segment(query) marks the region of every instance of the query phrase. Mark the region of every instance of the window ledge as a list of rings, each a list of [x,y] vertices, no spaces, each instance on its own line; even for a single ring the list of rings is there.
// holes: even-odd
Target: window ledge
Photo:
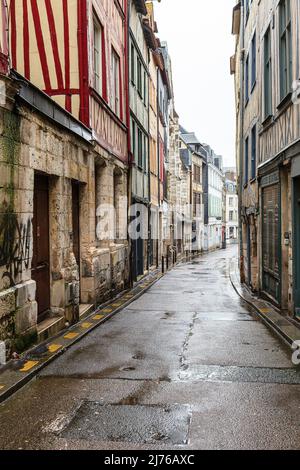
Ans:
[[[262,122],[262,126],[265,127],[266,127],[273,123],[273,118],[275,117],[271,114],[270,114],[266,116]]]
[[[292,104],[292,92],[290,92],[281,100],[282,101],[278,104],[277,109],[279,112],[284,111]]]

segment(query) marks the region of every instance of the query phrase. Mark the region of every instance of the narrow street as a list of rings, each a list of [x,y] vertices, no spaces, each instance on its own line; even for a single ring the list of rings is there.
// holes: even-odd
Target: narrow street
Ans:
[[[180,265],[168,273],[143,296],[74,346],[41,373],[38,377],[0,406],[0,448],[5,449],[216,449],[294,449],[299,448],[300,432],[300,372],[292,366],[290,351],[265,327],[235,293],[229,280],[229,261],[238,253],[236,247],[208,254],[189,263]]]

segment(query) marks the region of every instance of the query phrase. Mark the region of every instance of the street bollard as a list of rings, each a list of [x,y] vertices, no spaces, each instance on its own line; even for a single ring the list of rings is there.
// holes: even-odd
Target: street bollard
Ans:
[[[165,271],[165,267],[164,258],[162,255],[162,273],[166,272]]]

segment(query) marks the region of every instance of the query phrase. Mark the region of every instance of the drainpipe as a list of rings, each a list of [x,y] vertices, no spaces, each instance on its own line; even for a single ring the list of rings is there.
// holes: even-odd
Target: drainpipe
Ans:
[[[130,114],[130,103],[129,99],[130,93],[130,83],[129,76],[130,78],[129,67],[129,49],[130,27],[131,0],[125,1],[125,61],[126,89],[126,110],[127,132],[128,167],[127,187],[128,209],[128,214],[127,219],[130,224],[129,210],[131,206],[132,202],[132,169],[131,146],[131,137]],[[133,285],[133,260],[132,243],[129,234],[129,230],[127,230],[127,235],[129,255],[129,286],[132,287]]]
[[[150,60],[150,54],[153,54],[152,53],[148,48],[148,70],[149,74],[148,79],[148,97],[147,95],[148,101],[147,103],[148,113],[148,166],[147,171],[148,169],[148,202],[149,200],[148,209],[148,250],[147,257],[148,271],[150,272],[151,263],[150,259],[151,245],[152,247],[151,239],[152,235],[151,216],[151,187],[150,152],[150,101],[149,97],[150,93],[150,86],[149,88],[150,80],[150,72],[149,68]]]
[[[157,163],[158,185],[158,233],[160,229],[160,139],[159,126],[160,122],[159,113],[159,68],[157,68],[157,97],[156,95],[157,103]],[[159,248],[160,236],[158,236],[157,245],[157,269],[159,265]]]
[[[241,4],[242,12],[241,16],[240,39],[240,98],[240,138],[239,161],[239,217],[240,255],[240,270],[241,282],[244,283],[244,267],[243,244],[242,215],[241,217],[242,206],[243,182],[243,164],[244,134],[244,99],[245,101],[244,92],[244,34],[245,30],[244,25],[244,13],[245,9],[243,0]]]

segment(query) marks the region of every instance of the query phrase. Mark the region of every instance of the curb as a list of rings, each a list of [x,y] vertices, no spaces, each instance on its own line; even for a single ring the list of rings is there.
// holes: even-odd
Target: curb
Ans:
[[[98,308],[74,325],[62,331],[53,337],[43,343],[24,353],[24,357],[17,361],[9,361],[4,370],[0,375],[0,403],[4,402],[12,395],[22,388],[38,374],[43,369],[63,354],[72,346],[80,341],[90,333],[142,296],[146,292],[164,276],[168,271],[163,274],[158,271],[141,280],[131,291],[126,291],[118,297]],[[66,340],[67,335],[76,335],[71,339]],[[98,320],[92,320],[97,316]]]
[[[260,298],[255,298],[246,287],[242,286],[238,278],[237,271],[237,259],[231,259],[229,273],[232,286],[241,299],[254,309],[257,314],[264,324],[269,328],[292,349],[295,342],[300,340],[300,327],[297,327],[285,317],[282,315],[269,303]]]

